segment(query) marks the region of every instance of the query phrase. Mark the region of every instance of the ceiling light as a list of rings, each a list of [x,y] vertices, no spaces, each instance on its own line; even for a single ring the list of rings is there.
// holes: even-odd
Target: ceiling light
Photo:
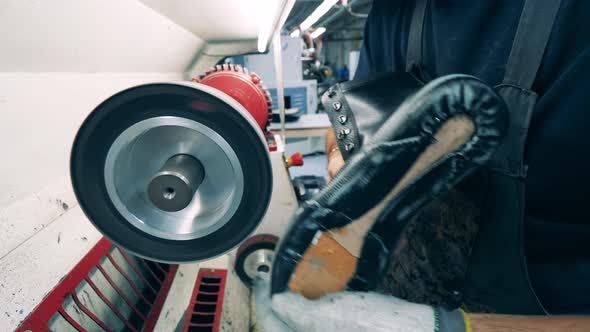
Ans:
[[[311,15],[304,20],[300,25],[300,29],[303,31],[307,30],[309,28],[314,24],[324,15],[328,12],[330,8],[338,2],[338,0],[324,0],[314,11]]]
[[[290,37],[291,37],[295,38],[300,36],[301,30],[297,29],[296,29],[290,33]]]
[[[326,30],[326,28],[324,27],[320,27],[316,29],[310,34],[310,36],[313,40],[314,39],[318,37],[323,34]]]

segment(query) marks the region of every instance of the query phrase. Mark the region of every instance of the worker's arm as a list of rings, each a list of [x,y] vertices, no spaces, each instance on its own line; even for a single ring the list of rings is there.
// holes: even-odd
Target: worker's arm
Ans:
[[[590,326],[590,317],[576,316],[559,316],[555,317],[537,316],[522,316],[479,314],[467,314],[459,310],[447,310],[409,302],[393,297],[375,293],[353,292],[345,292],[327,295],[317,300],[308,300],[299,295],[291,293],[276,294],[272,299],[273,312],[277,315],[279,319],[296,331],[345,332],[353,331],[360,332],[389,332],[393,331],[416,332],[535,332],[587,331]]]
[[[335,134],[333,130],[329,128],[326,138],[326,152],[328,163],[328,176],[327,181],[330,182],[333,177],[337,174],[344,165],[344,161],[342,156],[339,150]]]

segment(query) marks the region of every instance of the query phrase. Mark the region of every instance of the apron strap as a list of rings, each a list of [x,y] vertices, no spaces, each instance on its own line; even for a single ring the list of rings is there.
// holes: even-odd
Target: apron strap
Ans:
[[[546,312],[535,293],[529,279],[523,245],[524,241],[523,226],[525,215],[525,185],[526,167],[524,163],[524,149],[531,116],[537,100],[537,94],[531,90],[544,54],[560,4],[560,0],[525,0],[521,16],[507,63],[503,83],[496,87],[496,91],[505,101],[509,110],[509,126],[504,140],[489,163],[489,167],[497,172],[489,172],[487,191],[488,197],[485,201],[477,241],[472,251],[465,290],[465,294],[468,301],[493,308],[497,313],[522,314],[541,314]]]
[[[428,0],[415,0],[415,5],[408,37],[406,59],[406,72],[412,72],[418,67],[422,65],[422,54],[423,30],[427,4]]]
[[[506,69],[503,84],[514,85],[529,90],[531,89],[535,79],[543,57],[553,26],[558,10],[560,6],[561,0],[526,0],[523,9],[510,54],[506,65]]]
[[[525,0],[524,5],[510,54],[506,64],[506,69],[503,82],[495,88],[497,93],[502,96],[510,111],[509,127],[504,141],[498,149],[492,159],[488,164],[491,169],[511,177],[522,178],[526,177],[526,165],[524,165],[524,153],[526,140],[533,111],[538,96],[531,90],[543,57],[561,1],[562,0]]]

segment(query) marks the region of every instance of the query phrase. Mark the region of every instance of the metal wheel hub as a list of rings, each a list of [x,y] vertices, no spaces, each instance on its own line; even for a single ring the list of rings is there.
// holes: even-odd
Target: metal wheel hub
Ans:
[[[141,121],[128,128],[117,138],[108,151],[104,172],[105,182],[109,197],[119,212],[129,223],[153,236],[173,240],[195,239],[209,234],[222,227],[236,211],[243,194],[244,179],[241,166],[237,156],[232,148],[219,134],[198,122],[178,117],[157,117]],[[161,172],[162,166],[169,160],[178,155],[190,156],[199,162],[205,171],[203,179],[194,192],[182,184],[185,176],[181,174],[172,175]],[[182,198],[187,204],[176,211],[168,211],[155,203],[155,198],[150,196],[158,196],[164,203]],[[162,188],[155,193],[149,195],[149,189],[155,187]],[[169,183],[153,184],[158,180],[166,177],[171,177],[160,181]]]
[[[246,258],[244,262],[244,269],[246,274],[250,279],[254,279],[258,277],[268,280],[270,279],[270,269],[273,255],[273,251],[268,249],[259,249],[249,254]]]

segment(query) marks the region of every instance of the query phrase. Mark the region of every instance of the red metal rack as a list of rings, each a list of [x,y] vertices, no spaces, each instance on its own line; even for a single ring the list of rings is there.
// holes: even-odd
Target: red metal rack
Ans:
[[[184,332],[218,332],[221,320],[222,307],[227,276],[227,270],[221,269],[200,269],[195,284],[190,302],[186,312],[185,321],[182,330]]]
[[[19,326],[16,331],[22,332],[71,331],[117,331],[122,330],[136,332],[153,330],[179,265],[162,264],[136,257],[115,246],[104,237],[84,257],[60,282]]]

